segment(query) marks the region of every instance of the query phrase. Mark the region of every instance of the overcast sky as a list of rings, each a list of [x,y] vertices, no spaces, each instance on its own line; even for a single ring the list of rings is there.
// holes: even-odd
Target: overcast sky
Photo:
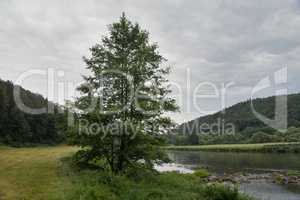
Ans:
[[[262,79],[267,76],[274,77],[274,73],[284,67],[288,68],[288,83],[284,87],[288,88],[289,93],[300,92],[300,1],[294,0],[167,0],[153,0],[149,1],[135,0],[88,0],[84,1],[64,0],[49,1],[35,0],[17,1],[1,0],[0,8],[0,78],[6,80],[17,81],[23,72],[34,69],[46,70],[54,67],[56,75],[55,83],[64,81],[78,83],[82,81],[81,75],[87,73],[81,56],[89,56],[88,48],[100,41],[102,35],[107,34],[107,25],[117,20],[123,10],[132,21],[138,22],[142,27],[150,32],[151,41],[159,44],[161,53],[168,59],[168,65],[172,65],[172,73],[169,78],[174,84],[174,95],[182,94],[178,100],[181,107],[181,113],[173,116],[176,121],[181,122],[221,109],[222,102],[227,106],[250,98],[253,87]],[[221,97],[208,99],[195,99],[196,105],[193,105],[194,92],[198,84],[203,84],[207,81],[215,85],[219,91],[223,83],[228,86],[224,102]],[[33,91],[47,96],[47,79],[39,74],[22,81],[22,86]],[[208,94],[215,93],[209,85],[198,87],[197,93]],[[275,94],[274,86],[256,95],[266,96]],[[56,103],[60,99],[53,99]]]

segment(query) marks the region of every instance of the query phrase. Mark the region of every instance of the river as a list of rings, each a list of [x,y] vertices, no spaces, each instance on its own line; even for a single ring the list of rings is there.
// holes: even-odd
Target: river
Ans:
[[[194,151],[168,151],[169,156],[175,162],[172,164],[168,164],[156,167],[160,171],[179,171],[183,173],[192,173],[194,168],[204,167],[208,168],[212,171],[219,174],[242,172],[255,172],[256,173],[260,171],[271,170],[300,170],[300,154],[275,154],[253,153],[206,152]],[[249,183],[244,183],[239,186],[241,192],[243,192],[260,200],[300,200],[300,187],[291,185],[286,186],[260,181],[253,181]]]

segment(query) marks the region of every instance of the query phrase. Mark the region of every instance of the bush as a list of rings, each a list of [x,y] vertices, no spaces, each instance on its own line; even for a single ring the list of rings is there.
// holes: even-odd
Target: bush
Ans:
[[[254,133],[252,137],[251,138],[251,142],[254,143],[265,143],[272,142],[272,136],[263,132],[259,131],[261,132]]]
[[[103,159],[95,157],[93,151],[89,150],[85,149],[87,150],[81,150],[75,153],[72,159],[72,164],[80,169],[86,169],[103,170],[109,168],[108,165]]]
[[[300,172],[299,171],[295,171],[291,170],[287,172],[287,176],[291,177],[292,176],[300,176]]]
[[[149,179],[149,180],[153,179],[155,175],[157,175],[158,171],[157,173],[155,170],[144,167],[141,164],[141,167],[131,167],[126,170],[126,176],[130,179],[137,182],[145,179]]]
[[[217,184],[218,185],[214,185],[208,186],[207,187],[205,191],[205,196],[207,200],[250,200],[251,198],[244,196],[240,195],[237,188],[235,186],[234,188]]]
[[[193,174],[181,174],[174,172],[163,173],[161,174],[143,170],[133,173],[134,170],[125,175],[114,175],[108,170],[92,170],[88,169],[77,171],[79,170],[72,170],[72,166],[70,164],[70,159],[64,159],[62,165],[67,173],[61,173],[61,176],[70,176],[73,185],[70,188],[64,195],[64,199],[69,200],[78,200],[82,199],[87,200],[250,200],[240,195],[236,190],[219,186],[207,186],[203,184],[201,180]],[[203,170],[198,170],[198,175],[208,174]]]
[[[205,169],[198,169],[200,170],[196,170],[193,174],[198,177],[201,178],[206,178],[210,176],[210,173]]]

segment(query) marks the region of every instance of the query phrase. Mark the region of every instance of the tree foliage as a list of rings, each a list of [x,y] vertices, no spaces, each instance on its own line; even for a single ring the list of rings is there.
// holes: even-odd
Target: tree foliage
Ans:
[[[199,144],[225,144],[248,143],[275,142],[299,142],[300,140],[299,133],[300,135],[300,109],[299,105],[300,99],[300,94],[292,94],[287,96],[287,115],[288,129],[286,133],[281,133],[269,127],[257,118],[253,113],[251,109],[251,101],[247,101],[239,103],[228,108],[224,111],[198,118],[189,122],[182,124],[173,130],[173,134],[169,134],[165,136],[169,144],[184,145],[189,145],[196,144],[190,138],[195,138],[195,134],[197,134],[199,138]],[[253,99],[254,108],[261,114],[270,118],[274,118],[275,102],[275,97],[269,97],[265,98]],[[226,134],[226,124],[234,124],[235,129],[234,133]],[[203,123],[209,130],[203,130]],[[212,125],[216,126],[218,127],[214,129]]]
[[[37,115],[33,115],[22,112],[15,103],[13,95],[13,91],[15,87],[20,87],[14,85],[8,81],[4,81],[0,80],[0,142],[8,145],[19,146],[29,145],[36,144],[55,144],[63,141],[65,133],[58,130],[58,126],[66,126],[66,118],[65,114],[56,112],[51,114],[47,113]],[[20,95],[22,100],[25,105],[31,108],[39,108],[46,107],[49,102],[40,95],[36,94],[22,88],[20,90]],[[55,105],[56,109],[59,107]]]
[[[169,68],[161,66],[165,60],[158,51],[158,45],[149,43],[149,33],[127,19],[124,13],[118,21],[109,26],[109,34],[103,37],[101,43],[97,44],[90,48],[91,58],[84,58],[87,68],[91,71],[91,75],[84,77],[85,81],[78,89],[82,95],[75,103],[76,109],[80,110],[76,126],[73,130],[71,135],[71,139],[74,143],[86,148],[82,155],[83,160],[90,162],[95,162],[95,160],[104,160],[108,163],[111,170],[115,173],[121,173],[131,167],[147,167],[152,168],[153,164],[166,159],[165,155],[157,146],[162,143],[160,135],[166,132],[172,124],[170,118],[164,116],[164,112],[175,111],[177,107],[174,100],[167,96],[170,91],[167,86],[168,82],[165,77],[169,72]]]
[[[198,118],[182,124],[177,128],[177,132],[194,133],[199,133],[201,129],[201,125],[206,124],[212,125],[213,124],[218,124],[220,120],[224,120],[225,125],[230,123],[234,124],[236,132],[254,132],[261,128],[265,128],[268,126],[258,119],[253,112],[251,106],[251,101],[250,100],[243,102],[239,103],[225,109],[225,111],[221,111],[214,114]],[[299,105],[300,99],[300,94],[292,94],[287,96],[287,117],[288,127],[300,127],[300,109]],[[274,119],[275,111],[275,97],[273,96],[271,97],[254,99],[252,102],[254,107],[256,111],[270,119]],[[221,126],[222,129],[222,123]]]

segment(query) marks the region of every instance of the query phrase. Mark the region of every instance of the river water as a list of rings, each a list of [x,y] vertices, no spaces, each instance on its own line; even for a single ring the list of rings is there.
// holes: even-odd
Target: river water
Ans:
[[[175,162],[172,164],[167,164],[156,167],[160,171],[179,171],[183,173],[192,173],[194,168],[206,167],[215,172],[221,174],[226,173],[245,172],[271,170],[300,170],[300,154],[275,154],[253,153],[210,152],[190,151],[168,151],[169,156]],[[240,191],[252,196],[260,200],[300,200],[300,186],[284,186],[266,182],[256,181],[258,182],[253,181],[253,182],[240,185]]]

